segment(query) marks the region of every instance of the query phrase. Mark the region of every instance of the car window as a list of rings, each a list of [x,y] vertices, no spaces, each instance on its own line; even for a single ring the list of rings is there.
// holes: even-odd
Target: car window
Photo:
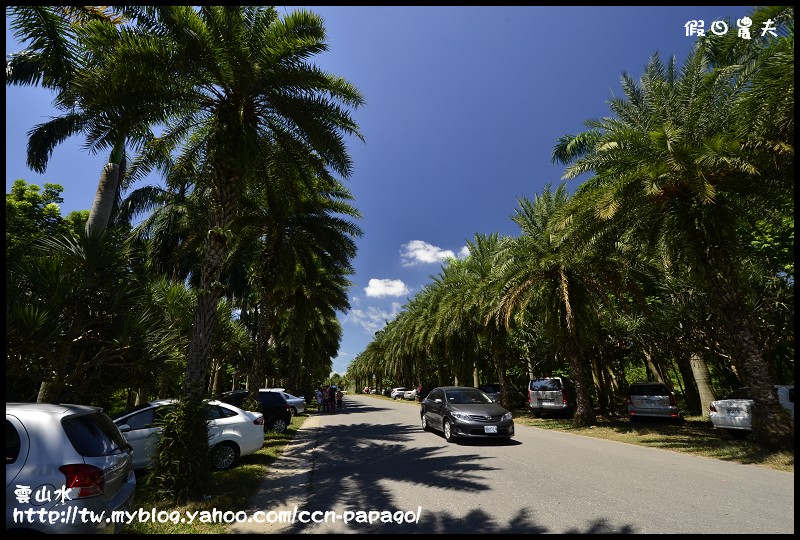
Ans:
[[[207,419],[210,420],[216,420],[216,419],[232,417],[238,415],[235,411],[228,409],[218,405],[206,405],[206,411]]]
[[[6,464],[12,464],[16,461],[20,451],[20,439],[18,431],[9,420],[6,420]]]
[[[280,404],[286,400],[278,393],[272,392],[260,392],[259,398],[263,406],[265,404],[271,405]]]
[[[84,457],[96,457],[109,455],[115,452],[127,444],[116,426],[106,414],[98,412],[96,413],[69,417],[62,420],[62,425],[67,436],[76,450]]]
[[[121,420],[121,423],[128,424],[132,430],[143,429],[148,428],[152,426],[155,409],[151,408],[136,414],[134,414],[126,418]]]
[[[556,391],[562,389],[562,385],[560,379],[538,379],[532,381],[534,391]]]
[[[751,395],[750,392],[749,387],[743,387],[735,390],[730,393],[721,399],[751,399]]]
[[[789,400],[790,403],[794,404],[794,387],[791,387],[788,392]]]
[[[476,390],[473,391],[466,389],[464,390],[453,390],[444,392],[446,393],[448,403],[455,404],[486,403],[490,403],[491,401],[484,393]]]
[[[658,384],[651,384],[647,385],[639,385],[631,386],[629,390],[629,395],[646,395],[667,396],[671,393],[665,386]]]

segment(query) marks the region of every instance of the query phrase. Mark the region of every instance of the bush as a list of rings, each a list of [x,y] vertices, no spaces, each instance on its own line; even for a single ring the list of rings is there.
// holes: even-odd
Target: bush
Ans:
[[[154,467],[146,482],[148,490],[161,499],[185,502],[189,500],[199,500],[203,498],[211,481],[211,464],[208,443],[208,423],[204,402],[197,403],[186,401],[180,401],[172,412],[167,413],[161,424],[163,430],[158,445]]]

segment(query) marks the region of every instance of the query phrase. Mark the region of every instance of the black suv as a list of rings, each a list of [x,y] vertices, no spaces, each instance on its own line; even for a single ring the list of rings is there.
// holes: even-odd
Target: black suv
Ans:
[[[268,391],[260,390],[258,396],[266,428],[279,433],[285,431],[291,422],[292,414],[292,408],[285,399],[281,393]],[[235,390],[220,394],[214,398],[220,401],[239,407],[241,407],[249,392],[248,390]]]

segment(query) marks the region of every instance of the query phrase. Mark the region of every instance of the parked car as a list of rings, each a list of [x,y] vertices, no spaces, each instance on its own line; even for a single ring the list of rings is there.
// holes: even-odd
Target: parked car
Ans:
[[[208,428],[212,467],[217,470],[225,470],[233,467],[240,457],[254,453],[262,448],[264,441],[264,420],[262,414],[244,410],[226,403],[214,400],[205,404],[206,415],[209,421]],[[133,467],[138,470],[151,468],[155,461],[159,434],[163,431],[158,422],[169,412],[175,408],[177,400],[165,399],[150,402],[115,416],[114,422],[132,447],[134,452]]]
[[[501,391],[501,387],[499,383],[494,383],[490,384],[486,384],[478,386],[478,389],[482,391],[487,394],[490,398],[496,402],[500,402]]]
[[[416,398],[417,393],[417,389],[410,389],[403,392],[403,399],[408,400],[415,400]]]
[[[410,389],[403,387],[395,387],[397,388],[393,388],[390,394],[390,397],[395,400],[399,398],[402,399],[404,395],[405,392]]]
[[[291,405],[289,404],[280,392],[274,392],[267,389],[260,389],[258,393],[258,398],[264,418],[265,429],[280,433],[286,430],[291,423],[292,415]],[[234,405],[238,407],[242,406],[249,392],[248,390],[234,390],[215,396],[217,400]]]
[[[119,532],[122,526],[105,520],[85,522],[81,519],[53,522],[49,519],[41,520],[36,515],[31,519],[23,512],[60,512],[61,516],[77,516],[80,511],[92,512],[95,517],[117,511],[128,511],[132,506],[136,488],[136,479],[133,469],[133,450],[109,417],[101,408],[68,404],[6,403],[6,531],[21,533],[68,533],[79,534]]]
[[[711,401],[709,408],[709,418],[715,428],[726,430],[734,439],[742,439],[752,432],[752,409],[754,404],[749,387],[743,387],[733,391],[719,400]],[[794,417],[794,385],[775,385],[774,387],[778,400],[782,407],[789,411],[792,418]]]
[[[305,397],[298,397],[294,395],[284,391],[270,390],[271,391],[278,392],[282,394],[284,398],[290,406],[290,411],[293,417],[303,413],[305,406],[306,402]]]
[[[514,425],[512,413],[491,400],[484,392],[472,387],[449,386],[433,388],[420,405],[421,428],[426,431],[431,429],[442,431],[447,442],[455,442],[460,438],[510,438],[514,436]]]
[[[558,376],[531,379],[528,384],[528,406],[534,416],[539,417],[545,413],[551,413],[569,416],[574,414],[576,406],[576,391],[573,383],[569,378]]]
[[[678,411],[676,399],[674,393],[666,384],[659,382],[637,382],[630,385],[627,392],[627,402],[628,414],[630,421],[636,421],[643,418],[672,420],[678,422],[684,420]]]

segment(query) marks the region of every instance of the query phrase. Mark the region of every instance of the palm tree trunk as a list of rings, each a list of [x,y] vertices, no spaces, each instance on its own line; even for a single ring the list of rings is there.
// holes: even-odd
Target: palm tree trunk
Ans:
[[[711,386],[711,375],[704,357],[701,355],[694,353],[690,355],[689,361],[694,381],[698,392],[700,409],[700,415],[706,419],[709,415],[708,406],[716,397]]]
[[[711,250],[711,257],[717,270],[712,279],[719,309],[719,314],[731,344],[731,355],[738,370],[749,387],[754,403],[752,418],[752,428],[755,439],[762,447],[769,449],[794,448],[794,422],[788,412],[779,404],[762,350],[752,329],[748,313],[739,292],[737,277],[729,256],[722,248],[717,247]]]
[[[565,346],[565,353],[571,367],[572,375],[576,389],[576,409],[574,417],[574,424],[581,426],[595,425],[596,420],[595,414],[591,404],[587,379],[585,373],[581,351],[577,344],[575,322],[569,295],[568,279],[562,268],[559,272],[561,294],[564,311],[564,322],[566,327]]]
[[[226,183],[223,178],[223,183],[215,192],[217,197],[213,197],[211,213],[211,228],[206,237],[204,258],[201,270],[201,281],[193,318],[192,333],[182,391],[183,397],[190,401],[200,402],[204,396],[205,383],[211,352],[211,341],[217,305],[223,289],[219,283],[223,258],[226,254],[227,242],[225,232],[235,209],[234,185],[235,179],[229,179]]]
[[[120,170],[119,165],[112,163],[107,163],[103,169],[90,213],[86,225],[86,231],[88,235],[93,236],[101,234],[108,225],[116,196]]]

